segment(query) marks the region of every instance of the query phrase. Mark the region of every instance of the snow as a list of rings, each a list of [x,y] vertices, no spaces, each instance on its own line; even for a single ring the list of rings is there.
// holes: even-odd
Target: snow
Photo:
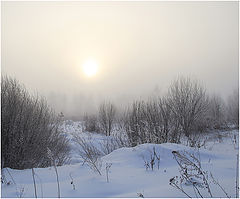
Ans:
[[[58,171],[60,184],[61,197],[92,197],[96,198],[103,197],[137,197],[141,193],[145,197],[175,197],[186,197],[186,195],[169,185],[169,179],[179,175],[179,168],[177,163],[173,157],[172,151],[186,151],[194,154],[201,159],[202,166],[205,171],[211,172],[216,179],[231,197],[235,197],[236,155],[238,152],[238,145],[233,145],[233,135],[238,136],[238,130],[221,132],[222,138],[220,142],[217,135],[213,134],[209,137],[205,147],[200,148],[199,150],[179,144],[168,143],[160,144],[144,144],[133,147],[126,147],[120,148],[101,158],[102,164],[101,172],[102,176],[92,170],[85,163],[83,166],[81,158],[77,154],[78,145],[73,142],[73,133],[78,133],[83,137],[88,138],[98,147],[101,140],[108,139],[104,135],[96,134],[91,134],[91,138],[89,138],[89,133],[83,133],[81,122],[66,121],[62,127],[63,131],[70,140],[72,148],[72,159],[71,164],[58,167]],[[2,171],[11,185],[2,184],[2,197],[19,197],[19,193],[23,197],[35,197],[31,169],[21,170],[17,170],[6,168]],[[38,197],[57,197],[57,187],[55,171],[53,167],[47,168],[35,168]],[[157,154],[160,154],[160,166],[159,171],[156,163],[153,171],[150,169],[146,170],[143,159],[149,160],[154,147]],[[212,183],[209,183],[214,197],[226,197],[219,187]],[[191,185],[184,185],[184,188],[191,196],[196,197]],[[106,179],[106,163],[112,163],[109,174],[109,183]],[[71,182],[70,173],[73,179],[75,191]],[[209,197],[208,193],[204,191],[204,197]],[[13,183],[9,173],[10,173],[16,184]]]

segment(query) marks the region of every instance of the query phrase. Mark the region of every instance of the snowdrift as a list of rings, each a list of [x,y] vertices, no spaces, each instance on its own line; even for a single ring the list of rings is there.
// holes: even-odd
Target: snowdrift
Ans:
[[[139,193],[147,197],[186,197],[185,195],[169,185],[169,179],[175,176],[179,175],[178,166],[176,162],[173,158],[172,151],[187,151],[196,154],[201,160],[203,168],[214,175],[229,194],[233,197],[235,192],[236,151],[233,149],[228,154],[202,149],[198,150],[178,144],[166,143],[164,144],[144,144],[131,148],[120,148],[101,158],[102,167],[101,168],[101,176],[93,171],[85,164],[79,163],[58,167],[60,182],[61,197],[138,197]],[[2,171],[8,181],[10,181],[10,185],[6,184],[2,185],[2,197],[34,197],[34,190],[31,169],[23,170],[14,170],[9,168]],[[57,197],[57,186],[54,168],[50,167],[48,168],[38,168],[34,169],[36,174],[37,188],[38,197]],[[144,164],[144,160],[150,161],[153,148],[160,157],[159,170],[155,162],[154,170],[146,169]],[[211,184],[214,197],[225,197],[225,195],[215,186]],[[107,163],[111,163],[109,174],[109,183],[106,179],[106,170],[105,168]],[[194,193],[192,187],[186,185],[186,189],[194,198]],[[221,146],[224,147],[224,142]],[[73,186],[75,186],[75,191]]]

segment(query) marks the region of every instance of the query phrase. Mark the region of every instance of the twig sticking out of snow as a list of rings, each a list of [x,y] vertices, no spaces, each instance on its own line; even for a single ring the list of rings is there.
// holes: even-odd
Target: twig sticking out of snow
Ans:
[[[192,154],[186,153],[188,152],[182,153],[181,153],[177,151],[172,151],[172,153],[180,168],[180,181],[182,184],[183,180],[184,180],[191,183],[193,186],[195,192],[197,192],[200,197],[203,198],[203,196],[201,192],[198,187],[198,185],[200,185],[206,187],[207,190],[211,198],[212,196],[213,198],[211,191],[206,175],[208,174],[204,171],[203,170],[201,166],[201,162]],[[193,179],[199,179],[203,182],[202,183],[198,183]],[[171,182],[170,180],[170,185],[172,185]]]
[[[18,193],[18,188],[16,188],[17,190],[17,197],[22,198],[23,198],[24,194],[24,190],[25,192],[24,187],[20,187],[22,188],[19,188],[19,192]]]
[[[35,179],[35,173],[33,168],[31,169],[32,171],[32,175],[33,179],[34,187],[35,198],[37,198],[37,191]]]
[[[106,172],[107,182],[109,182],[109,175],[108,175],[111,167],[112,165],[112,163],[106,163]]]
[[[178,176],[177,176],[175,177],[174,177],[169,180],[169,184],[175,188],[176,188],[186,195],[187,197],[192,198],[191,196],[186,193],[182,187],[182,186],[177,185],[179,184],[178,179],[177,181]]]
[[[73,181],[73,176],[72,178],[71,172],[69,175],[71,179],[71,183],[73,187],[73,190],[75,190],[75,185]]]
[[[7,167],[6,169],[7,171],[12,180],[12,181],[16,186],[16,183],[13,178],[11,174],[8,169]]]
[[[156,158],[157,159],[158,169],[159,171],[160,165],[160,153],[159,156],[156,152],[155,148],[154,146],[152,150],[149,149],[150,155],[150,159],[148,158],[146,158],[150,160],[149,161],[145,159],[144,155],[142,154],[140,155],[142,158],[144,162],[144,165],[146,169],[147,172],[148,168],[150,168],[150,165],[153,172],[154,168]]]
[[[137,193],[138,197],[140,198],[144,198],[144,195],[141,193]]]
[[[38,174],[34,172],[35,176],[39,179],[41,187],[41,196],[43,199],[43,193],[42,182],[41,178],[37,175]]]
[[[219,183],[217,180],[216,181],[212,174],[211,172],[210,175],[214,183],[214,184],[218,185],[227,197],[227,198],[231,198],[224,189]]]
[[[53,162],[54,168],[56,175],[57,179],[58,191],[58,198],[60,198],[60,189],[59,178],[57,168],[55,161],[53,157],[52,151],[47,147],[47,150],[48,158]]]
[[[160,161],[160,153],[158,156],[155,149],[155,147],[153,147],[154,156],[157,158],[158,162],[158,169],[159,171]]]
[[[236,188],[236,198],[240,197],[239,196],[239,154],[238,152],[237,157],[236,172],[236,185],[235,190]]]

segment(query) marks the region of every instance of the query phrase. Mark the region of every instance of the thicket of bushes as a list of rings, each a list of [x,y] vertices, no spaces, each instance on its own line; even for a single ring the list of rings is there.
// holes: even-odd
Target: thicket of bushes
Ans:
[[[228,128],[230,124],[238,128],[239,122],[239,105],[238,92],[234,90],[234,94],[228,100],[227,104],[217,95],[212,96],[207,94],[206,89],[197,81],[182,77],[173,82],[170,86],[166,95],[160,98],[157,98],[146,101],[137,101],[133,102],[132,107],[128,109],[125,119],[125,129],[132,145],[133,146],[140,144],[149,142],[154,143],[161,143],[168,142],[179,143],[183,134],[188,138],[190,145],[196,144],[196,138],[199,137],[198,134],[214,129],[219,129],[217,130]]]
[[[98,115],[90,117],[85,120],[85,124],[94,124],[92,130],[97,130],[101,133],[105,132],[106,135],[110,135],[113,130],[113,126],[119,128],[127,134],[130,143],[133,146],[144,143],[161,143],[168,142],[179,143],[182,136],[185,135],[190,141],[191,145],[195,143],[195,139],[198,137],[199,133],[206,132],[207,130],[228,128],[230,125],[238,127],[239,123],[239,103],[238,91],[236,91],[231,95],[226,104],[220,96],[207,94],[206,89],[196,80],[191,80],[190,78],[180,77],[171,84],[167,92],[164,96],[157,98],[153,98],[146,101],[140,100],[134,101],[121,116],[117,122],[116,114],[116,110],[114,105],[110,103],[105,103],[100,106]]]
[[[60,131],[58,130],[59,122],[53,111],[49,108],[45,100],[37,96],[30,95],[26,89],[18,82],[16,80],[6,76],[2,76],[1,79],[1,168],[8,167],[15,169],[23,169],[37,167],[44,167],[51,166],[52,162],[47,155],[48,149],[52,152],[54,160],[57,165],[61,165],[68,160],[69,149],[68,142],[65,137],[61,135]]]

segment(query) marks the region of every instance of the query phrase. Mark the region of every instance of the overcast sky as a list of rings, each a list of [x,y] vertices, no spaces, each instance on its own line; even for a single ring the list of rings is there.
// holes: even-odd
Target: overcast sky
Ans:
[[[209,92],[213,92],[225,97],[229,95],[233,89],[238,87],[239,72],[238,67],[239,56],[238,47],[238,2],[2,2],[2,74],[8,74],[26,85],[28,89],[35,91],[46,97],[51,105],[58,111],[62,111],[67,115],[77,115],[88,110],[94,110],[99,102],[105,99],[110,100],[117,104],[126,104],[134,99],[156,93],[164,93],[171,81],[180,75],[189,76],[199,79],[206,87]],[[82,65],[91,58],[98,64],[98,71],[94,77],[87,77],[82,71]]]

